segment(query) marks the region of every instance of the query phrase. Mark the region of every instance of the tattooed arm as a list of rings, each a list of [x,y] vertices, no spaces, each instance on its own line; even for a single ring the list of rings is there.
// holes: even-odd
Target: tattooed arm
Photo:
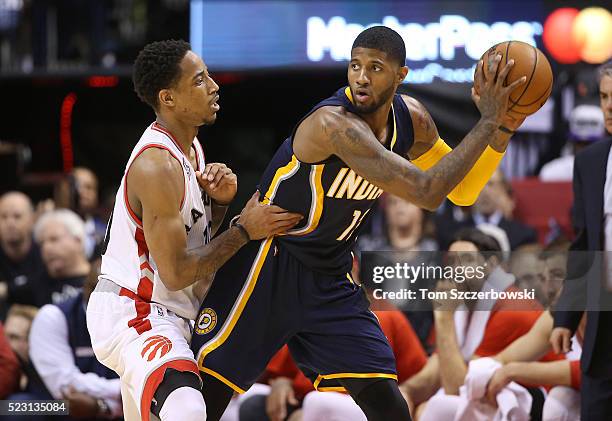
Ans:
[[[356,173],[389,193],[399,196],[426,209],[435,210],[449,193],[467,174],[493,137],[497,136],[498,129],[506,113],[509,94],[515,87],[524,82],[525,78],[519,79],[507,87],[503,87],[503,81],[513,65],[512,59],[501,71],[496,80],[494,76],[499,62],[499,56],[494,65],[488,66],[489,72],[485,80],[480,61],[476,74],[480,95],[473,93],[472,97],[481,112],[481,119],[454,150],[446,155],[432,167],[426,171],[422,171],[402,157],[384,148],[376,138],[365,121],[340,107],[323,107],[316,111],[299,126],[294,141],[294,150],[298,153],[303,152],[305,143],[302,139],[309,139],[308,148],[315,151],[319,154],[336,155],[349,165]],[[433,125],[431,129],[437,131]]]
[[[145,151],[135,160],[128,174],[128,195],[131,206],[137,214],[142,216],[144,234],[150,253],[155,259],[162,282],[170,291],[177,291],[199,281],[210,282],[214,273],[249,240],[239,227],[233,227],[224,232],[207,244],[195,249],[187,250],[187,235],[180,211],[180,202],[184,187],[182,171],[178,162],[165,150],[152,148]],[[259,205],[256,192],[243,210],[238,221],[244,228],[251,240],[260,239],[283,232],[292,227],[301,219],[300,215],[289,213],[276,206]]]
[[[417,100],[406,95],[401,95],[410,112],[414,133],[414,142],[408,153],[409,159],[414,160],[421,156],[431,148],[439,138],[439,134],[436,125],[427,109]],[[496,130],[488,141],[489,146],[499,153],[504,153],[511,137],[511,134],[500,130]],[[520,125],[523,121],[515,120],[509,116],[505,116],[503,124],[505,126],[514,129]],[[508,121],[513,120],[513,122]]]

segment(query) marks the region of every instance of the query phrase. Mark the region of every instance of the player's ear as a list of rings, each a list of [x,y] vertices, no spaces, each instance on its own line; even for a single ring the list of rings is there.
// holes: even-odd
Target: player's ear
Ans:
[[[399,68],[397,76],[398,78],[398,83],[402,83],[403,81],[406,77],[409,71],[409,69],[407,66],[403,66]]]
[[[173,107],[174,105],[174,99],[172,93],[169,89],[163,89],[159,91],[158,95],[158,99],[159,103],[164,105],[168,107]]]

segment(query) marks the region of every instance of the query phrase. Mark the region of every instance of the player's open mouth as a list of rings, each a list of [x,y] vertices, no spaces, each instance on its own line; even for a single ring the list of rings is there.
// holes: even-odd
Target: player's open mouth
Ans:
[[[361,91],[357,91],[355,95],[356,98],[358,102],[363,102],[367,101],[370,97],[366,92]]]
[[[215,112],[218,111],[219,111],[220,107],[218,103],[217,102],[219,98],[219,95],[216,95],[211,104],[211,106]]]

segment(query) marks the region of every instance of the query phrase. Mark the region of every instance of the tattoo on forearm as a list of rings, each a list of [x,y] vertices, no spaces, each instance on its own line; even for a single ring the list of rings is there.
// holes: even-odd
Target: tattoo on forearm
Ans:
[[[230,228],[206,245],[193,250],[190,253],[197,259],[191,279],[193,283],[210,278],[213,274],[235,254],[240,248],[246,244],[246,240],[237,228]]]

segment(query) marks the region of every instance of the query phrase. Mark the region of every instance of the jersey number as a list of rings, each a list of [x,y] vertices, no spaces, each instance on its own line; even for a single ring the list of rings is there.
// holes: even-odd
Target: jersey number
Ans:
[[[345,240],[351,236],[356,230],[360,225],[363,220],[369,211],[369,209],[364,213],[359,210],[355,210],[353,214],[353,219],[349,225],[336,240],[340,241]]]

